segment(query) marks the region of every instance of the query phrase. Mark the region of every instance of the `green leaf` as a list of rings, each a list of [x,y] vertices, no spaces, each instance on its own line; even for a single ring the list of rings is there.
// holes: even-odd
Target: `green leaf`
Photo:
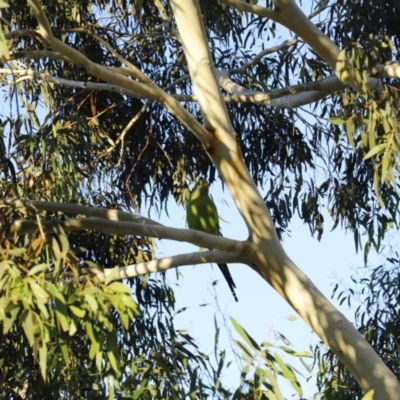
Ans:
[[[117,375],[121,374],[118,358],[119,358],[119,354],[118,349],[116,333],[111,331],[108,335],[107,340],[107,356],[111,366],[114,371]]]
[[[70,328],[69,319],[68,309],[66,305],[65,300],[62,294],[58,292],[58,296],[55,299],[55,312],[57,319],[58,324],[64,332],[68,332]]]
[[[50,250],[51,256],[54,266],[54,276],[58,276],[60,272],[63,265],[62,251],[58,239],[52,234],[48,234],[47,236],[47,240]]]
[[[292,371],[286,364],[279,355],[280,354],[274,353],[274,356],[276,360],[282,371],[283,376],[289,381],[294,389],[295,389],[299,396],[303,396],[303,392],[301,387],[295,375]]]
[[[336,62],[336,66],[335,68],[337,77],[341,82],[346,83],[350,75],[349,72],[349,64],[347,58],[347,49],[343,49],[339,54]]]
[[[72,336],[77,332],[78,328],[78,322],[76,316],[73,314],[72,313],[70,320],[69,335],[70,336]]]
[[[61,346],[60,345],[62,354],[65,364],[67,364],[68,365],[70,361],[70,356],[69,349],[68,345],[66,341],[60,338],[59,342]]]
[[[10,55],[7,41],[3,33],[3,29],[0,29],[0,59],[4,58],[9,59],[10,57]],[[0,5],[5,4],[3,1]],[[0,28],[2,28],[1,23],[0,24]],[[4,8],[5,6],[1,7]]]
[[[96,341],[96,339],[94,335],[94,332],[92,322],[88,320],[85,321],[85,326],[86,332],[89,337],[91,341]]]
[[[245,344],[239,341],[235,341],[236,343],[242,350],[250,359],[254,359],[255,356]]]
[[[354,140],[355,126],[355,122],[353,118],[354,117],[349,117],[346,121],[346,131],[349,141],[349,142],[352,147],[355,152],[356,150],[356,148]]]
[[[121,313],[120,316],[122,324],[125,330],[128,330],[131,319],[127,313]]]
[[[95,298],[91,295],[89,294],[85,294],[85,301],[86,301],[93,312],[96,313],[98,309],[98,303]]]
[[[125,295],[125,296],[120,297],[120,300],[124,306],[125,306],[130,310],[132,311],[132,315],[138,315],[139,313],[138,307],[136,303],[131,296],[129,296]]]
[[[21,307],[17,305],[10,304],[4,312],[5,316],[3,320],[3,333],[6,334],[10,331],[11,328],[21,309]]]
[[[120,282],[114,281],[116,282],[111,283],[109,286],[110,289],[118,293],[125,293],[129,294],[131,293],[131,289],[127,286]]]
[[[284,400],[283,396],[279,387],[279,385],[275,375],[271,373],[269,369],[265,369],[264,372],[272,387],[273,393],[268,392],[268,399],[271,399]]]
[[[332,117],[334,118],[330,118],[330,122],[334,125],[342,125],[347,121],[343,119],[338,117]]]
[[[49,269],[49,265],[46,263],[41,263],[43,264],[39,264],[29,270],[28,276],[36,275],[42,272],[44,272],[48,270]]]
[[[299,352],[285,346],[280,346],[279,348],[281,349],[292,356],[299,357],[310,357],[310,352],[308,351],[301,351]]]
[[[369,113],[369,121],[367,129],[368,129],[368,136],[369,148],[372,149],[376,146],[376,132],[375,134],[376,128],[376,124],[378,115],[378,112],[374,111],[373,112],[374,108],[370,106]]]
[[[120,268],[116,267],[111,270],[112,271],[106,271],[108,272],[106,276],[105,283],[105,285],[107,285],[114,280],[117,273],[118,273],[119,269]],[[96,264],[95,264],[98,269],[100,267]],[[93,262],[92,264],[94,264]]]
[[[374,172],[373,179],[373,183],[375,194],[381,207],[384,208],[384,203],[380,192],[379,181],[379,170],[376,165]]]
[[[75,306],[71,305],[70,304],[69,308],[73,314],[75,314],[77,317],[82,318],[86,315],[86,310],[84,310]]]
[[[23,327],[25,334],[31,346],[33,346],[34,342],[34,319],[33,314],[29,311],[25,310],[23,313],[22,327]]]
[[[36,298],[41,300],[45,302],[47,302],[49,298],[49,294],[38,284],[35,282],[30,281],[29,284],[31,288],[33,294]]]
[[[93,268],[100,270],[102,270],[101,266],[97,263],[94,262],[90,260],[85,260],[85,264],[90,267]]]
[[[380,144],[371,149],[364,157],[363,159],[366,160],[379,153],[385,150],[386,144],[382,144],[384,143]]]
[[[374,400],[375,389],[374,391],[374,389],[370,389],[362,398],[361,400]]]
[[[47,347],[46,343],[42,343],[42,345],[39,350],[39,360],[41,372],[42,376],[44,381],[46,381],[47,375]]]
[[[39,255],[41,251],[44,244],[43,238],[40,236],[34,239],[33,239],[28,250],[28,257],[32,259],[36,259]]]
[[[100,365],[100,370],[101,368],[101,362],[98,364],[98,359],[97,359],[99,352],[100,347],[98,342],[99,341],[95,340],[91,342],[89,353],[89,358],[93,360],[94,359],[96,358],[96,363],[99,365]]]
[[[260,347],[259,346],[256,342],[245,330],[235,319],[231,317],[231,321],[233,325],[236,330],[240,335],[252,348],[256,350],[261,351]]]

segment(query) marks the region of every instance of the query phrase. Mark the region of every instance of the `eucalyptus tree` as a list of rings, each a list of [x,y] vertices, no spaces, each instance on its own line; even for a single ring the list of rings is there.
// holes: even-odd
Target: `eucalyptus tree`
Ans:
[[[372,399],[400,399],[400,391],[396,376],[349,321],[323,295],[286,254],[279,240],[296,212],[321,240],[323,233],[322,205],[326,202],[335,224],[353,231],[356,249],[364,245],[365,258],[371,246],[379,247],[388,226],[398,224],[398,81],[400,65],[394,57],[399,48],[398,24],[399,6],[396,0],[370,4],[361,0],[324,1],[315,4],[307,17],[306,6],[293,0],[255,1],[224,0],[118,1],[67,1],[14,0],[2,13],[2,85],[8,89],[4,98],[10,108],[2,116],[1,183],[3,271],[1,276],[3,332],[24,333],[32,349],[32,371],[39,364],[42,378],[84,355],[83,372],[91,376],[108,367],[110,379],[121,374],[121,367],[134,328],[146,333],[155,319],[161,327],[157,334],[171,339],[165,354],[156,343],[143,342],[134,352],[144,358],[129,365],[130,371],[151,371],[141,382],[124,380],[125,387],[148,390],[147,395],[162,395],[178,386],[195,396],[200,371],[178,358],[187,353],[191,338],[176,336],[162,313],[173,304],[172,292],[146,274],[195,263],[239,261],[251,267],[287,301],[333,351]],[[248,240],[242,241],[164,226],[135,213],[146,206],[161,210],[173,199],[181,204],[189,197],[189,185],[199,177],[223,180],[248,228]],[[212,251],[155,259],[151,238],[164,238],[196,244]],[[131,326],[139,306],[149,310],[141,329]],[[136,303],[118,280],[129,278],[136,290]],[[290,37],[281,38],[281,27],[288,28]],[[214,390],[218,387],[218,374],[212,375]],[[190,352],[190,361],[205,360]],[[163,363],[172,367],[155,370]],[[50,347],[58,357],[48,355]],[[81,338],[90,337],[90,346]],[[19,395],[27,389],[21,384]]]
[[[360,332],[364,335],[375,350],[390,368],[398,377],[399,339],[399,314],[398,305],[400,295],[399,291],[400,283],[398,243],[398,231],[391,235],[388,248],[383,250],[384,262],[377,267],[361,268],[356,270],[352,279],[352,285],[344,287],[340,282],[335,285],[334,293],[339,301],[346,304],[355,309],[355,322]],[[358,399],[362,397],[362,392],[356,381],[348,372],[337,356],[330,352],[327,352],[324,346],[317,346],[315,356],[315,362],[319,364],[317,383],[318,389],[322,399]]]

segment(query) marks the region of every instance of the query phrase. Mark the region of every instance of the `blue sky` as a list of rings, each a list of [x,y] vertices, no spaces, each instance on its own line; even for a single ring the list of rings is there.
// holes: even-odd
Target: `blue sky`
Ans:
[[[200,345],[202,350],[211,355],[213,351],[214,341],[214,317],[216,312],[221,325],[224,315],[228,329],[234,330],[229,321],[230,316],[236,319],[258,343],[265,341],[274,343],[278,346],[284,344],[275,340],[274,330],[283,333],[292,343],[294,349],[298,351],[308,350],[310,346],[318,343],[319,339],[284,300],[256,273],[250,267],[240,264],[229,264],[230,269],[237,286],[238,303],[235,302],[225,281],[217,266],[204,265],[183,267],[178,270],[183,277],[177,281],[175,271],[169,271],[167,277],[175,292],[177,300],[177,308],[189,307],[186,311],[178,315],[176,321],[176,328],[187,329]],[[286,251],[292,259],[327,297],[331,297],[334,285],[341,282],[344,288],[351,286],[350,276],[359,268],[363,268],[363,252],[356,253],[352,234],[338,227],[332,232],[333,222],[325,212],[325,229],[321,242],[311,236],[309,229],[298,217],[294,217],[290,227],[290,234],[285,234],[283,244]],[[222,190],[218,181],[211,186],[210,191],[217,205],[221,219],[220,224],[224,236],[239,240],[248,238],[246,228],[228,192]],[[185,208],[176,206],[172,199],[168,206],[169,217],[164,214],[159,219],[153,215],[153,218],[166,225],[178,228],[185,228]],[[157,255],[161,257],[199,250],[194,245],[163,240],[158,242]],[[228,352],[228,361],[235,361],[225,376],[226,382],[234,385],[238,382],[240,370],[232,352]],[[302,383],[306,399],[316,392],[315,382],[312,378],[308,384],[305,379]],[[348,309],[347,302],[340,306],[336,300],[331,300],[351,321],[355,312]],[[231,348],[229,337],[223,328],[221,348]],[[371,251],[370,261],[376,266],[379,258]],[[218,296],[218,306],[214,296],[214,289]],[[290,315],[297,317],[295,321],[289,320]],[[211,286],[214,280],[218,281],[217,286]],[[286,357],[286,361],[293,363],[293,359]],[[292,394],[284,391],[284,395],[288,397]],[[236,339],[240,338],[233,332]]]
[[[298,351],[307,350],[321,341],[296,314],[288,304],[256,273],[246,265],[232,264],[230,269],[237,286],[238,303],[235,302],[225,281],[217,266],[204,265],[184,267],[179,269],[182,278],[177,280],[175,271],[168,272],[168,279],[174,288],[177,300],[177,310],[181,307],[190,307],[176,317],[176,327],[187,329],[200,345],[202,350],[212,355],[214,343],[214,316],[217,315],[221,326],[225,318],[227,329],[220,342],[222,348],[232,348],[227,330],[233,330],[228,317],[234,317],[249,333],[258,342],[268,341],[279,345],[283,344],[275,340],[274,330],[283,333],[292,343],[292,347]],[[297,216],[293,217],[289,231],[284,235],[283,246],[290,257],[307,275],[329,300],[335,284],[340,283],[343,289],[353,286],[350,277],[360,271],[362,276],[364,263],[362,250],[356,254],[352,232],[347,232],[339,226],[332,232],[333,222],[325,208],[320,208],[325,218],[323,238],[320,242],[311,236],[309,229]],[[227,237],[239,240],[247,238],[248,232],[228,192],[222,190],[218,180],[209,188],[219,211],[222,234]],[[163,214],[160,219],[154,215],[151,217],[166,225],[179,228],[185,227],[185,211],[183,207],[177,207],[171,199],[168,208],[169,217]],[[193,245],[162,240],[158,242],[158,257],[173,255],[198,250]],[[231,350],[228,354],[228,361],[234,361],[225,376],[226,382],[236,387],[239,379],[240,367]],[[305,398],[310,399],[316,392],[315,379],[303,379],[302,384]],[[264,43],[265,47],[273,46],[291,37],[285,28],[279,28],[275,43]],[[341,305],[333,298],[332,303],[349,319],[353,320],[354,310],[349,310],[346,302]],[[311,0],[304,0],[301,7],[305,13],[311,12]],[[379,258],[372,250],[368,261],[373,265],[378,266]],[[282,389],[285,397],[290,398],[294,392],[285,384]],[[214,290],[218,293],[218,305],[216,302]],[[294,359],[286,357],[285,360],[292,363]],[[218,284],[213,287],[211,283],[217,280]],[[233,332],[234,338],[239,336]],[[320,184],[325,180],[321,177]]]
[[[175,271],[169,271],[167,276],[169,282],[174,289],[177,301],[177,308],[190,307],[184,312],[179,314],[176,319],[176,328],[186,329],[197,341],[204,352],[212,354],[214,342],[214,317],[216,312],[221,325],[225,316],[227,323],[227,329],[233,329],[229,321],[229,316],[235,318],[252,336],[259,343],[264,341],[275,342],[274,331],[282,332],[292,343],[293,348],[299,351],[306,350],[320,340],[291,308],[262,278],[246,265],[236,264],[230,265],[230,269],[237,286],[238,303],[235,302],[225,281],[217,266],[208,265],[192,266],[180,268],[181,279],[177,280]],[[345,287],[351,286],[350,277],[357,267],[363,267],[363,253],[356,254],[352,233],[347,233],[339,227],[331,232],[333,222],[323,209],[325,219],[325,231],[320,242],[311,236],[309,229],[298,217],[294,217],[289,232],[285,234],[283,244],[286,251],[299,268],[303,270],[319,289],[330,299],[335,283],[341,282]],[[218,181],[211,186],[210,191],[218,208],[221,219],[220,223],[223,235],[233,239],[242,240],[247,238],[248,232],[228,192],[223,192]],[[168,226],[179,228],[185,227],[185,211],[183,207],[178,207],[171,198],[168,207],[169,217],[164,212],[160,218],[153,213],[151,217]],[[157,256],[161,257],[189,252],[198,250],[195,245],[162,240],[158,241]],[[238,382],[240,370],[236,360],[225,375],[226,382],[235,386]],[[306,399],[317,391],[313,380],[302,382]],[[331,301],[352,321],[354,312],[348,309],[346,304],[339,306],[336,300]],[[231,343],[225,331],[221,338],[221,348],[231,348]],[[370,261],[372,265],[378,265],[378,258],[371,250]],[[310,0],[304,0],[302,9],[306,12],[310,11]],[[231,351],[228,355],[228,360],[235,361],[234,355]],[[297,320],[293,321],[289,320],[289,316],[296,316]],[[218,296],[218,306],[214,295],[214,289]],[[290,397],[291,393],[283,391],[286,397]],[[218,280],[218,285],[213,287],[212,282]],[[267,43],[267,48],[277,43]]]

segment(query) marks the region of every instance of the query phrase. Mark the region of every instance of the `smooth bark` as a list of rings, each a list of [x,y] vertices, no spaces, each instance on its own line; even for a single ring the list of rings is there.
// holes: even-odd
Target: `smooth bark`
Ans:
[[[400,389],[396,377],[387,367],[360,333],[328,300],[286,254],[276,234],[271,217],[244,163],[216,83],[217,79],[211,56],[206,45],[207,41],[202,23],[199,6],[195,0],[171,0],[179,31],[186,33],[182,38],[182,42],[200,107],[207,116],[205,124],[212,137],[211,146],[205,148],[227,186],[249,230],[249,240],[260,250],[248,258],[259,273],[296,311],[325,343],[341,360],[357,380],[365,392],[374,389],[374,399],[400,399]],[[280,18],[296,21],[293,17],[299,15],[298,8],[293,1],[275,1],[282,5]],[[331,63],[337,53],[320,34],[316,51],[322,53],[324,48],[329,45],[331,51],[326,56]],[[316,30],[307,25],[307,32],[314,35]]]

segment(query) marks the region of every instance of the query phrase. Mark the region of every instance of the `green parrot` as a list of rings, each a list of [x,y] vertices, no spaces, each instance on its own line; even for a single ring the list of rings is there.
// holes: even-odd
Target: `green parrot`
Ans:
[[[209,196],[209,187],[208,182],[204,179],[200,179],[195,186],[187,203],[187,222],[189,229],[199,230],[207,233],[219,236],[220,235],[219,224],[219,219],[217,209],[215,204]],[[228,284],[236,301],[238,301],[234,288],[236,287],[227,265],[225,264],[218,264],[218,265]]]

